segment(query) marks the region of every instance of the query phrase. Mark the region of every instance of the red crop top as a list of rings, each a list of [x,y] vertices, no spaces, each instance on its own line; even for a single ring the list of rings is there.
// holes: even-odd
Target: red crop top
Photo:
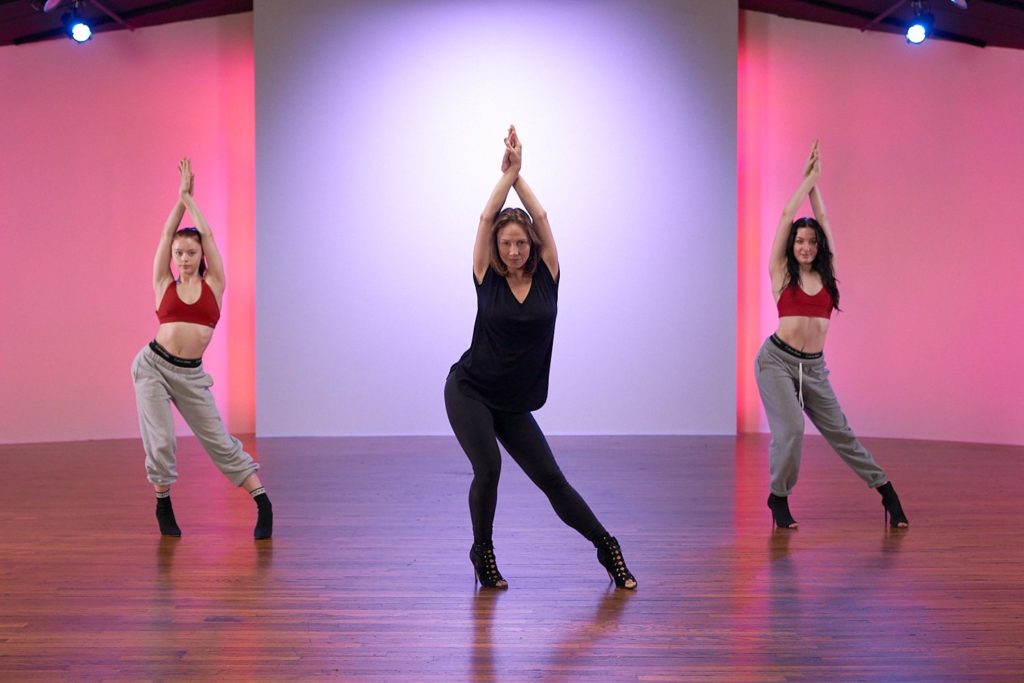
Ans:
[[[185,322],[203,325],[214,328],[219,320],[220,311],[214,294],[206,282],[202,279],[200,297],[194,304],[188,304],[182,301],[177,294],[176,284],[172,282],[167,288],[156,312],[158,319],[161,324],[173,322]]]
[[[779,317],[796,316],[804,316],[830,319],[833,306],[832,298],[827,289],[823,287],[818,293],[812,296],[807,294],[798,286],[787,286],[783,290],[777,302],[777,306]]]

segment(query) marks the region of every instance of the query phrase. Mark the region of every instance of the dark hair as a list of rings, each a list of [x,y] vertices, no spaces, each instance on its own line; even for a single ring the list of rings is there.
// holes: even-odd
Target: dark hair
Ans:
[[[192,239],[198,242],[202,249],[202,236],[198,229],[194,227],[187,227],[178,230],[175,234],[172,240],[172,245],[178,238]],[[198,274],[202,278],[205,274],[207,270],[207,266],[204,251],[204,254],[201,258],[198,270]]]
[[[793,221],[787,241],[786,254],[787,281],[783,287],[799,287],[800,276],[799,265],[794,255],[794,246],[798,230],[802,228],[810,228],[814,230],[818,246],[816,257],[810,267],[820,275],[824,288],[831,294],[833,308],[839,311],[839,293],[833,267],[832,254],[826,234],[818,221],[811,217],[804,217]]]
[[[531,218],[527,212],[520,208],[506,208],[498,213],[491,230],[490,251],[490,266],[503,277],[508,275],[508,268],[502,260],[498,247],[498,234],[501,229],[512,223],[521,225],[527,234],[530,244],[530,253],[523,268],[525,274],[532,276],[536,270],[538,264],[541,241]]]

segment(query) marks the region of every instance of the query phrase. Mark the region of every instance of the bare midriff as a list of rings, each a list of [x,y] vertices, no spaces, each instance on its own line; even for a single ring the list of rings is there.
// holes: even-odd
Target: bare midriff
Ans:
[[[160,324],[155,341],[174,356],[187,359],[200,359],[211,340],[214,329],[205,325],[186,322],[171,322]]]
[[[825,318],[805,316],[786,316],[780,317],[776,336],[790,346],[805,353],[817,353],[823,351],[830,320]]]

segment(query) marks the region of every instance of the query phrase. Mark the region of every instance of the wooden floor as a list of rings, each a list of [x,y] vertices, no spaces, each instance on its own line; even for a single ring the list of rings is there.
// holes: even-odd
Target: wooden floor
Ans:
[[[174,541],[158,535],[138,441],[116,441],[0,446],[0,680],[314,680],[429,682],[488,681],[1020,681],[1024,674],[1024,448],[866,439],[902,496],[913,527],[904,533],[885,530],[880,498],[844,467],[818,437],[807,437],[801,483],[791,500],[799,531],[773,533],[766,507],[766,437],[552,438],[562,468],[621,544],[641,587],[634,593],[612,589],[589,544],[559,523],[543,497],[506,458],[494,537],[501,569],[512,586],[506,593],[475,589],[467,554],[471,539],[466,501],[470,466],[452,438],[246,439],[258,459],[277,514],[273,541],[251,541],[255,507],[244,493],[227,485],[191,439],[181,439],[180,478],[172,498],[184,536]]]

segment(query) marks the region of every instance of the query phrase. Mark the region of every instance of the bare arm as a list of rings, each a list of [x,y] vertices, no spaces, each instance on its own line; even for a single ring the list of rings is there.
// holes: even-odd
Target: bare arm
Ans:
[[[816,185],[820,172],[820,167],[817,163],[818,157],[818,144],[816,140],[804,168],[804,176],[799,186],[787,202],[783,209],[769,255],[769,271],[772,283],[773,291],[776,295],[781,290],[786,274],[786,245],[791,225],[800,206]]]
[[[836,248],[835,241],[828,218],[821,190],[817,183],[811,189],[809,194],[812,210],[815,218],[821,226],[828,242],[828,246],[832,254],[833,271],[835,270]],[[815,172],[820,180],[821,169],[819,156],[815,162]]]
[[[506,140],[506,149],[502,164],[502,174],[487,201],[480,216],[473,254],[473,267],[474,275],[478,284],[482,282],[490,262],[490,234],[496,216],[503,206],[521,168],[521,148],[511,135]]]
[[[204,278],[219,300],[222,294],[226,284],[222,258],[209,225],[198,206],[193,196],[194,180],[191,170],[190,160],[184,160],[191,181],[187,190],[181,193],[181,200],[194,221],[202,239],[203,254],[206,260],[207,268]]]
[[[167,287],[174,280],[170,268],[171,246],[175,234],[181,222],[186,208],[180,196],[184,192],[188,191],[191,185],[191,174],[186,174],[184,160],[179,163],[179,171],[181,175],[179,187],[179,197],[167,218],[163,227],[153,263],[153,285],[158,307],[159,301]]]
[[[553,277],[557,280],[559,269],[557,250],[546,210],[542,206],[531,188],[522,176],[519,176],[515,182],[514,187],[526,210],[532,218],[541,242],[539,255],[544,261]]]

